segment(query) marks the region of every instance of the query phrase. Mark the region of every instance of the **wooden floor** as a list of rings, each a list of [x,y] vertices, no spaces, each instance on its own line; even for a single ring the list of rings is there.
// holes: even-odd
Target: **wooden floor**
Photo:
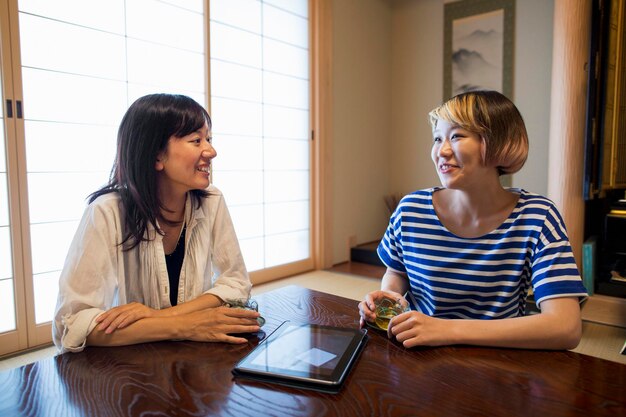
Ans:
[[[333,272],[337,272],[346,273],[368,277],[373,278],[381,278],[386,270],[386,268],[384,267],[354,262],[347,262],[338,264],[328,269],[328,271]]]
[[[582,307],[582,320],[591,322],[624,328],[626,328],[626,299],[601,295],[593,295],[586,300]]]

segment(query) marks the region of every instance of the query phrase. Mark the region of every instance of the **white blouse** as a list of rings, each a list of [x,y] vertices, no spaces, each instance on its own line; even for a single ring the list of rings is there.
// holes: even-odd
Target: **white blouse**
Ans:
[[[60,278],[58,297],[53,328],[53,339],[60,352],[71,351],[81,351],[85,346],[87,337],[96,325],[95,319],[110,308],[132,302],[138,302],[155,309],[171,307],[169,296],[170,290],[162,238],[150,224],[146,233],[151,239],[142,242],[131,250],[123,251],[120,244],[124,236],[124,211],[119,194],[111,193],[99,197],[86,208],[70,247]],[[185,211],[186,230],[185,241],[185,253],[177,291],[179,304],[207,293],[212,294],[223,300],[249,298],[251,285],[228,210],[221,192],[213,186],[209,186],[209,197],[203,199],[200,208],[188,194]]]

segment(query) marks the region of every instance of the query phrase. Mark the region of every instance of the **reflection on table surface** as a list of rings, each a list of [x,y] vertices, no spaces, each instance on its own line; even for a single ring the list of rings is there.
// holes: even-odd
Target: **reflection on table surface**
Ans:
[[[248,344],[235,346],[218,343],[172,342],[149,343],[115,348],[90,347],[77,354],[66,354],[0,373],[0,416],[133,416],[154,415],[177,416],[231,415],[256,416],[272,415],[311,416],[488,415],[492,416],[531,415],[624,415],[626,411],[626,365],[565,351],[537,351],[459,346],[455,347],[406,349],[387,338],[384,332],[370,329],[368,342],[339,394],[329,394],[233,378],[231,371],[234,365],[254,347],[264,335],[250,335]],[[260,312],[268,320],[263,329],[268,335],[285,320],[345,327],[358,327],[357,301],[294,286],[288,286],[256,297]]]

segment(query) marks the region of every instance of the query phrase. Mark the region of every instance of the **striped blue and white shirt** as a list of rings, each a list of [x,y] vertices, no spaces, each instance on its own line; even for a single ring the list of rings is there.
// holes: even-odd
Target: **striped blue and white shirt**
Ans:
[[[428,315],[445,318],[487,319],[516,317],[524,314],[526,297],[531,286],[538,305],[546,299],[573,296],[583,298],[587,296],[576,265],[562,218],[553,203],[546,198],[520,189],[508,189],[520,195],[517,205],[504,223],[492,232],[477,238],[461,238],[448,231],[439,220],[432,203],[432,194],[441,188],[433,188],[414,192],[404,197],[391,217],[387,230],[378,248],[378,255],[386,266],[408,276],[411,291],[415,298],[418,310]]]

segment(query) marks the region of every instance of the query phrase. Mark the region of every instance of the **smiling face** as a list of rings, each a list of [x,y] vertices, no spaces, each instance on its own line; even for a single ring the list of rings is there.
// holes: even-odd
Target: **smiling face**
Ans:
[[[497,180],[498,176],[497,168],[484,165],[484,140],[477,134],[439,118],[433,131],[433,143],[431,156],[443,187],[451,189],[467,189],[475,186],[479,186],[489,177],[494,176]]]
[[[217,154],[211,143],[211,134],[206,123],[201,129],[183,137],[170,137],[166,151],[158,156],[155,167],[158,172],[158,187],[161,194],[169,194],[173,196],[182,195],[191,190],[198,189],[206,189],[209,185],[209,172],[212,160]]]
[[[467,131],[479,136],[482,141],[482,160],[486,165],[497,167],[498,174],[511,174],[520,170],[524,164],[528,155],[528,136],[522,116],[516,106],[507,97],[496,91],[481,90],[463,93],[453,97],[429,112],[429,120],[434,132],[439,122],[445,121],[462,127]]]

